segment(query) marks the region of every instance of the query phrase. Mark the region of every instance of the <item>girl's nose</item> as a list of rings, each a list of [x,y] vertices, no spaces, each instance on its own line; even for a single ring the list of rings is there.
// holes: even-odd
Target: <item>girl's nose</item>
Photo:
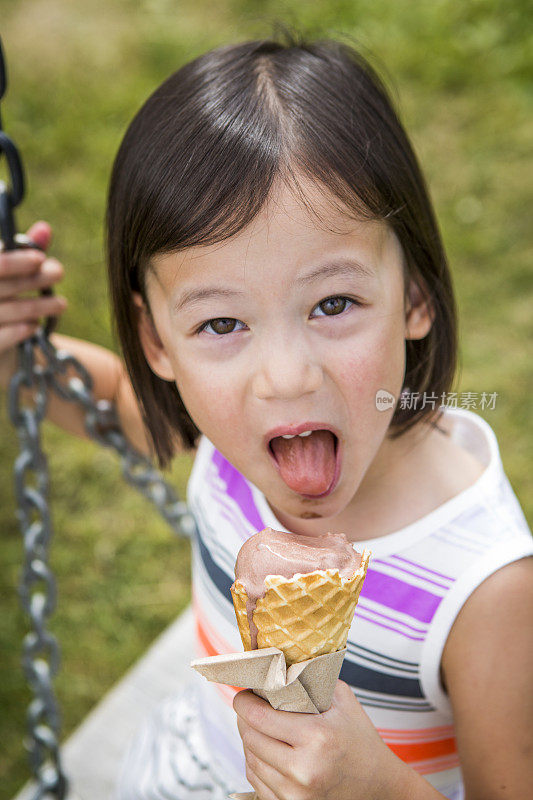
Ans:
[[[258,357],[252,383],[252,389],[255,396],[259,399],[272,399],[293,400],[305,394],[316,391],[320,388],[323,380],[323,370],[315,357],[306,348],[285,342],[281,343],[273,341],[265,345],[264,350]]]

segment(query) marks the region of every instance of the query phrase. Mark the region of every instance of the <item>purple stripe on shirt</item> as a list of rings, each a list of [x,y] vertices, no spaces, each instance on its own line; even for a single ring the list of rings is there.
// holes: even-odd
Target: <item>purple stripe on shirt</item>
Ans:
[[[214,450],[212,457],[213,462],[217,468],[219,476],[225,483],[227,494],[234,500],[241,510],[244,515],[253,526],[255,531],[263,530],[264,524],[254,503],[251,490],[244,478],[217,450]]]
[[[443,530],[443,533],[433,533],[431,537],[444,542],[448,545],[452,545],[462,550],[468,551],[478,555],[484,551],[479,548],[470,546],[463,541],[458,537],[453,536],[449,531]]]
[[[212,481],[208,479],[208,483],[211,490],[212,497],[216,499],[220,507],[226,510],[228,521],[231,515],[231,527],[240,538],[244,541],[251,535],[248,527],[239,515],[234,503],[228,498],[225,492],[221,489]]]
[[[434,575],[452,583],[456,580],[452,577],[448,576],[435,570],[429,568],[421,564],[405,558],[404,557],[394,554],[390,557],[396,560],[401,561],[414,567],[420,570]]]
[[[411,640],[418,641],[424,641],[425,637],[424,635],[417,636],[415,635],[409,634],[391,625],[385,624],[378,622],[373,616],[368,616],[364,613],[359,610],[356,612],[356,616],[369,622],[377,626],[394,632],[402,636]]]
[[[410,625],[395,617],[377,611],[372,607],[371,607],[364,602],[364,598],[360,598],[357,609],[364,608],[366,612],[391,622],[398,626],[408,629],[416,633],[426,635],[428,630],[428,626],[424,624],[423,628]]]
[[[368,568],[361,595],[382,605],[401,613],[406,614],[422,622],[430,623],[440,603],[442,598],[432,593],[380,572],[374,569]]]
[[[378,563],[383,564],[392,568],[407,575],[409,575],[427,583],[430,583],[442,589],[448,590],[446,589],[450,588],[446,585],[431,578],[425,577],[417,573],[402,566],[394,564],[384,560],[378,559],[373,559],[374,564]]]
[[[481,548],[481,551],[486,548],[486,538],[484,534],[479,534],[471,530],[465,529],[456,523],[453,522],[443,528],[443,532],[455,536],[463,541],[467,542],[472,546]]]

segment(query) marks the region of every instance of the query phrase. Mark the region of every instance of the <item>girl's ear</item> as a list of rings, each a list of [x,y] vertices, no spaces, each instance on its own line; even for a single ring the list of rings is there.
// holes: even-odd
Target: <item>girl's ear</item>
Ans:
[[[139,292],[132,292],[133,302],[137,309],[138,331],[141,343],[147,362],[154,373],[159,377],[165,380],[174,382],[175,379],[171,363],[167,355],[163,344],[158,334],[149,312]]]
[[[405,339],[423,339],[429,332],[433,323],[434,315],[431,306],[428,300],[417,283],[413,279],[410,283],[406,301],[405,317],[406,321],[405,326]]]

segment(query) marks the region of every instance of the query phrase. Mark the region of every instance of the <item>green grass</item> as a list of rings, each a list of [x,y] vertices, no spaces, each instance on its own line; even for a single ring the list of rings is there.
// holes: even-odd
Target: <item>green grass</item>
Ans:
[[[533,518],[531,491],[531,362],[531,262],[533,254],[530,215],[533,199],[528,173],[533,132],[532,97],[532,24],[526,0],[412,3],[407,0],[238,1],[102,0],[89,4],[76,0],[36,0],[16,3],[0,0],[0,28],[10,70],[9,92],[2,106],[4,126],[21,148],[28,176],[28,194],[18,216],[21,230],[40,217],[50,222],[56,235],[51,252],[65,264],[66,276],[60,291],[71,300],[59,330],[116,349],[111,335],[103,259],[102,230],[106,186],[112,160],[128,121],[149,93],[183,62],[218,44],[269,35],[274,18],[292,23],[313,35],[346,35],[370,52],[399,101],[401,114],[426,172],[452,266],[461,316],[461,368],[459,391],[499,392],[495,410],[482,413],[496,431],[505,467],[530,522]],[[55,533],[51,559],[58,581],[59,603],[51,625],[62,645],[62,668],[56,684],[63,712],[63,734],[67,734],[189,601],[189,545],[177,541],[150,505],[122,482],[116,457],[92,443],[79,441],[45,423],[42,443],[50,458],[52,515]],[[0,640],[2,663],[0,734],[0,797],[8,799],[29,775],[21,741],[29,695],[19,667],[21,642],[28,625],[15,596],[22,555],[12,490],[12,463],[18,449],[3,401],[0,413],[3,434],[0,446],[2,542]],[[178,458],[169,477],[183,495],[192,460]]]

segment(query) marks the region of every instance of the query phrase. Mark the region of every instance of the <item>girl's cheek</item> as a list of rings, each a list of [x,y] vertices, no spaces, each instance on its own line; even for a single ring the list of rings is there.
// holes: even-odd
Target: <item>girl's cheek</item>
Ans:
[[[179,379],[176,383],[183,401],[188,412],[195,423],[207,436],[214,431],[219,437],[222,430],[230,436],[237,436],[242,427],[242,398],[239,391],[239,382],[230,370],[219,368],[212,370],[198,367],[194,369],[180,370]]]
[[[405,348],[403,339],[388,336],[385,334],[362,343],[356,350],[349,348],[345,353],[339,371],[354,393],[362,397],[374,396],[380,388],[392,392],[398,389],[398,385],[402,383],[405,366]]]

